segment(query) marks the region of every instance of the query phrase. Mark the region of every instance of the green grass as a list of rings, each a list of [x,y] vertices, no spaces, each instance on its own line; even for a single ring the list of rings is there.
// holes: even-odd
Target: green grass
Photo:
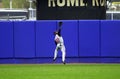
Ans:
[[[10,64],[12,65],[5,64],[7,65],[3,64],[0,64],[0,79],[120,79],[120,64],[68,64],[64,65],[62,64]]]

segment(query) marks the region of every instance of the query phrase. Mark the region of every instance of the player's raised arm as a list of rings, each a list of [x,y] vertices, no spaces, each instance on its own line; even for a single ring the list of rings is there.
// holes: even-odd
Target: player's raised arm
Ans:
[[[61,31],[62,23],[64,22],[59,22],[58,29],[58,35],[61,36]]]

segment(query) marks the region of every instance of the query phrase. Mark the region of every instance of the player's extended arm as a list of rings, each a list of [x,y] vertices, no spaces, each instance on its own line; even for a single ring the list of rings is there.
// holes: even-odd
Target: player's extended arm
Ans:
[[[61,32],[62,22],[59,22],[58,34],[60,36],[61,36]]]

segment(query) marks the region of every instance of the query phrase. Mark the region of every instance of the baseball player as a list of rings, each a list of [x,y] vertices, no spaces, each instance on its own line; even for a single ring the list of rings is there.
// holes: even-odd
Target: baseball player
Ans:
[[[57,27],[59,27],[57,31],[54,32],[55,38],[54,39],[56,46],[54,53],[54,57],[53,61],[55,61],[57,57],[58,51],[59,50],[61,50],[62,54],[62,60],[63,64],[65,64],[65,60],[66,50],[64,45],[64,41],[62,36],[61,35],[61,30],[62,22],[59,22],[59,26]]]

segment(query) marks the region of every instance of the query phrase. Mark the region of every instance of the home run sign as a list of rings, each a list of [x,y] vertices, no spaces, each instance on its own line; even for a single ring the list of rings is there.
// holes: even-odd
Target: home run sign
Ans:
[[[106,0],[37,0],[37,20],[74,20],[89,19],[105,19],[106,17]]]

